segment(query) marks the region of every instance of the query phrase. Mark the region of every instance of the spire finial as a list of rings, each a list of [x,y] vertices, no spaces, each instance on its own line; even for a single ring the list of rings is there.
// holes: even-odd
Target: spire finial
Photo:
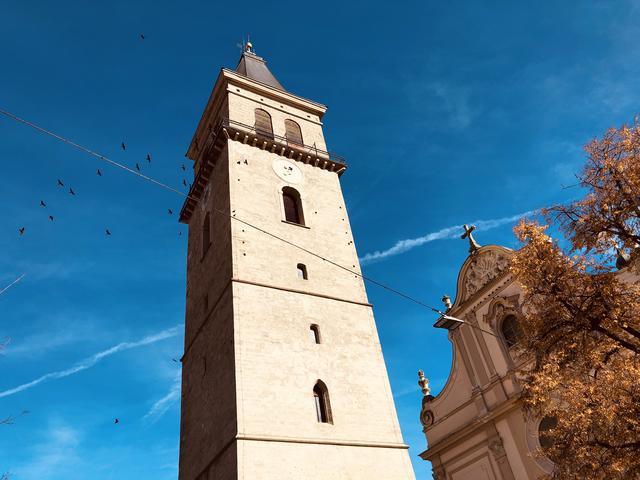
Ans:
[[[247,41],[245,44],[245,52],[251,53],[255,53],[253,49],[253,45],[250,40],[250,35],[247,36]]]

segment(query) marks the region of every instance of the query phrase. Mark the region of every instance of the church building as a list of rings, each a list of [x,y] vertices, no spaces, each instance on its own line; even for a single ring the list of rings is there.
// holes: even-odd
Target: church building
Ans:
[[[509,271],[510,249],[495,245],[479,246],[472,237],[472,227],[465,226],[464,238],[468,239],[470,246],[469,255],[459,272],[455,300],[452,305],[448,297],[444,296],[446,311],[434,326],[447,329],[453,346],[452,368],[446,384],[437,396],[431,396],[426,378],[419,371],[419,382],[424,394],[420,416],[429,448],[419,456],[431,462],[435,480],[532,480],[552,471],[553,463],[536,452],[544,442],[551,442],[544,432],[554,426],[555,418],[532,419],[523,412],[516,372],[526,360],[516,347],[518,337],[521,333],[520,326],[522,291]]]
[[[367,296],[339,181],[346,168],[345,160],[327,151],[322,124],[326,106],[287,91],[248,42],[235,70],[221,69],[186,154],[194,163],[194,181],[179,218],[189,226],[187,268],[186,313],[181,405],[179,480],[352,480],[411,480],[415,478],[399,425],[371,305]]]

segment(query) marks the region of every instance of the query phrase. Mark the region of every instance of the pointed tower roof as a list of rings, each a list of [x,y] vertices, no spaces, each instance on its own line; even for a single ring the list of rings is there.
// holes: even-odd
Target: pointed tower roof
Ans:
[[[246,44],[240,60],[235,71],[251,79],[267,85],[284,91],[285,89],[270,71],[267,66],[265,60],[255,54],[251,43],[247,42]]]

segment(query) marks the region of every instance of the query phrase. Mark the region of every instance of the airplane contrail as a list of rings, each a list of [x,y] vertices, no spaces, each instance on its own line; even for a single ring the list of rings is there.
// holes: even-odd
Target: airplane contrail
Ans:
[[[392,256],[398,255],[435,240],[458,238],[462,229],[462,224],[441,229],[417,238],[400,240],[396,242],[393,246],[385,250],[365,254],[360,260],[361,264],[371,263],[376,261],[380,261]],[[539,210],[532,210],[514,215],[497,219],[483,220],[479,220],[472,222],[476,227],[476,231],[486,231],[513,222],[530,215],[536,214]]]

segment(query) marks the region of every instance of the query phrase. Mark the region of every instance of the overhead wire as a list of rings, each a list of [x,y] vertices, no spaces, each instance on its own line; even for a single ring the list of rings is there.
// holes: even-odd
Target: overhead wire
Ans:
[[[280,241],[322,260],[334,266],[359,277],[368,282],[386,290],[396,295],[430,310],[440,315],[445,315],[446,313],[411,296],[361,273],[351,269],[332,260],[275,234],[224,211],[214,208],[214,212],[227,217]],[[188,199],[199,201],[199,199],[189,194],[185,193],[162,182],[107,157],[86,147],[5,110],[0,109],[1,114],[17,122],[25,125],[39,132],[52,137],[62,142],[78,149],[115,167],[137,176],[158,186]],[[486,333],[494,334],[470,323],[462,322],[468,325],[475,327]],[[20,278],[0,292],[0,294],[22,278],[23,274]]]

